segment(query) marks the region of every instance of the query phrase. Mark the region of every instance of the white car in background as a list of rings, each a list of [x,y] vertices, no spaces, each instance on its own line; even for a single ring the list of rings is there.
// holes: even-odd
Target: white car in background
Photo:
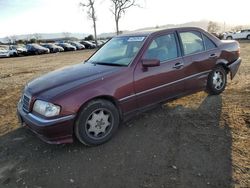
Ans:
[[[241,30],[236,32],[226,32],[224,35],[224,39],[230,40],[235,39],[246,39],[250,40],[250,29],[243,29],[245,30]]]
[[[13,49],[12,49],[8,46],[0,46],[0,57],[6,57],[17,56],[18,55],[17,50]]]

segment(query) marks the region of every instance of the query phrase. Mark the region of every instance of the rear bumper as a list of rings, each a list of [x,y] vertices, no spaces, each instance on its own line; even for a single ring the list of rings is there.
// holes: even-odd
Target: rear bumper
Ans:
[[[230,71],[230,74],[232,80],[236,74],[238,70],[242,60],[240,59],[242,58],[238,58],[238,59],[229,65],[228,67]]]
[[[75,115],[71,115],[53,119],[45,119],[37,116],[31,113],[27,113],[23,111],[22,106],[20,102],[18,103],[17,114],[20,122],[22,126],[24,126],[28,128],[33,132],[41,139],[47,143],[51,144],[55,144],[72,143],[73,141],[73,127],[74,123]]]

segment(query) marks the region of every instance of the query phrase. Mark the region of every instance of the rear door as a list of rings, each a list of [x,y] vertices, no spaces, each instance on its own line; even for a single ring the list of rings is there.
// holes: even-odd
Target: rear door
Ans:
[[[206,34],[201,32],[197,30],[192,30],[184,29],[178,32],[183,54],[184,66],[186,67],[185,72],[186,77],[185,82],[185,90],[189,93],[196,92],[194,91],[202,90],[206,87],[208,75],[211,71],[215,65],[219,55],[219,51],[217,47],[213,41]]]
[[[176,32],[173,32],[162,34],[153,38],[149,44],[143,55],[141,60],[137,63],[134,74],[134,86],[138,104],[140,108],[171,98],[178,95],[182,93],[184,88],[182,80],[185,76],[185,69],[184,65],[183,60],[180,54],[179,46]],[[160,60],[160,66],[154,67],[143,67],[142,63],[143,59],[156,59]]]

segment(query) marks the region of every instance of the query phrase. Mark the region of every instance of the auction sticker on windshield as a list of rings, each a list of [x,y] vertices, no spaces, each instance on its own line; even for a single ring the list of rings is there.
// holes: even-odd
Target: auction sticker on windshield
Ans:
[[[144,37],[130,37],[128,40],[128,42],[140,42],[144,40],[146,38]]]

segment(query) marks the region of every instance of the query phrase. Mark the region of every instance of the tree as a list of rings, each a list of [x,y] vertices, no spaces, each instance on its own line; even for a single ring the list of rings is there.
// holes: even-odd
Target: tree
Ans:
[[[239,31],[243,29],[243,26],[239,25],[238,25],[234,27],[233,26],[232,31],[237,32],[235,31]]]
[[[69,32],[64,32],[62,33],[65,39],[69,39],[71,35],[71,33]]]
[[[14,35],[10,36],[10,37],[12,44],[16,44],[17,38],[17,36],[15,35]]]
[[[93,24],[94,32],[94,39],[97,46],[97,36],[96,21],[97,19],[94,4],[95,6],[95,0],[85,0],[88,2],[86,3],[80,3],[80,6],[83,7],[83,11],[86,7],[87,8],[87,12],[88,18],[92,20]]]
[[[133,6],[138,6],[140,5],[136,4],[136,0],[111,0],[112,4],[112,6],[110,10],[114,16],[115,18],[116,32],[117,36],[120,32],[119,29],[119,22],[121,18],[122,14],[125,14],[125,11],[129,8]]]
[[[41,34],[37,33],[35,33],[34,35],[33,33],[33,38],[37,39],[35,40],[38,41],[42,38]]]
[[[15,42],[18,44],[24,44],[26,42],[24,40],[20,39]]]
[[[94,36],[92,35],[87,35],[89,36],[85,37],[85,40],[89,41],[93,41],[94,40]]]
[[[34,38],[32,38],[28,41],[31,43],[37,43],[37,40]]]
[[[12,40],[11,41],[11,37],[7,36],[6,38],[5,36],[5,42],[6,40],[8,44],[11,44]]]
[[[208,26],[207,28],[208,32],[212,33],[216,33],[220,30],[220,26],[215,22],[209,21]]]

